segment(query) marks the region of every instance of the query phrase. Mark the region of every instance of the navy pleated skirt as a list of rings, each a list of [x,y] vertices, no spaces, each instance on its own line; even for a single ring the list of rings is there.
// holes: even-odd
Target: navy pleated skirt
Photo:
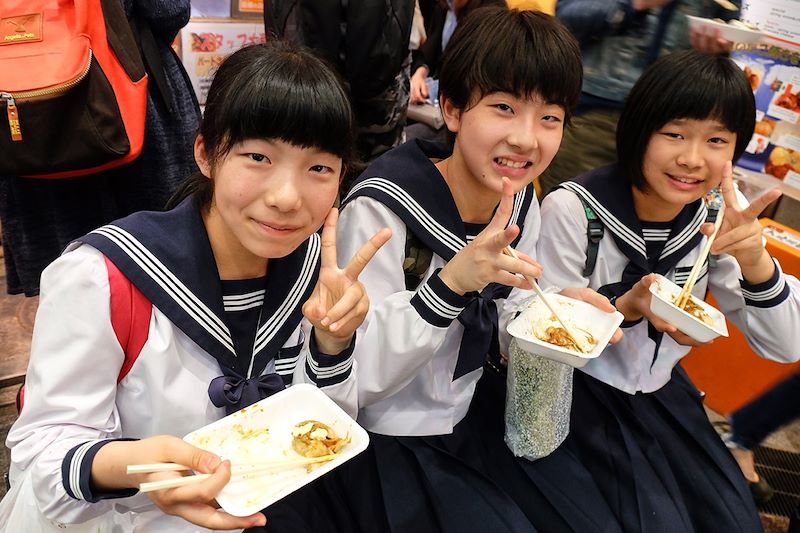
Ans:
[[[570,450],[586,468],[626,532],[664,533],[681,532],[761,532],[762,527],[748,487],[735,461],[711,425],[703,408],[701,395],[680,367],[676,367],[669,382],[655,393],[629,395],[580,372],[575,372],[570,434],[560,448]]]
[[[370,448],[358,457],[266,510],[269,532],[328,532],[455,533],[476,532],[501,533],[622,532],[621,526],[590,475],[571,450],[562,447],[546,458],[534,462],[514,457],[504,442],[505,376],[487,366],[479,383],[467,416],[457,425],[452,434],[426,437],[394,437],[372,434]]]

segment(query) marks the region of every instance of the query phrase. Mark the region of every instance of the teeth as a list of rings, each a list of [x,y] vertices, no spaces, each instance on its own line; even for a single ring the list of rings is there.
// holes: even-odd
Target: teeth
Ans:
[[[677,176],[673,176],[673,179],[680,182],[688,184],[694,184],[699,182],[699,180],[690,179]]]
[[[515,162],[505,158],[499,157],[501,158],[497,158],[498,163],[503,166],[507,166],[511,168],[524,168],[528,163],[524,161],[520,162]]]

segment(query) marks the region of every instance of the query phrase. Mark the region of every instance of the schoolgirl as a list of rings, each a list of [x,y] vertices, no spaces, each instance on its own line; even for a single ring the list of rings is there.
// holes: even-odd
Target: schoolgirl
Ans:
[[[7,438],[12,454],[12,483],[27,483],[45,520],[68,526],[89,523],[99,531],[189,531],[244,528],[265,523],[262,513],[237,518],[217,510],[214,497],[230,478],[230,463],[184,443],[179,437],[296,382],[313,382],[355,415],[356,387],[352,356],[354,332],[366,313],[368,300],[356,276],[389,235],[387,230],[374,236],[343,271],[336,266],[335,232],[337,213],[331,209],[352,144],[352,118],[346,95],[336,75],[309,52],[276,42],[244,48],[223,61],[212,83],[194,150],[201,173],[190,180],[184,192],[194,191],[169,212],[140,212],[99,229],[74,242],[44,273],[28,373],[25,406]],[[143,348],[127,374],[117,383],[125,355],[110,322],[110,276],[118,270],[152,306]],[[196,485],[136,495],[138,483],[179,474],[126,475],[126,464],[176,462],[213,476]]]
[[[552,284],[589,286],[610,297],[626,320],[622,342],[610,347],[575,374],[570,434],[563,446],[579,456],[626,531],[749,532],[762,530],[748,487],[732,457],[718,437],[704,412],[701,395],[678,364],[696,342],[649,312],[649,287],[657,273],[684,284],[709,232],[703,198],[718,185],[725,200],[724,222],[710,252],[719,256],[706,262],[693,294],[702,300],[710,290],[722,312],[744,333],[752,347],[764,357],[781,361],[796,359],[800,332],[800,285],[795,277],[785,275],[765,250],[756,216],[778,195],[774,191],[765,193],[748,207],[740,206],[732,182],[731,165],[743,152],[753,132],[755,113],[752,91],[742,71],[730,59],[690,51],[670,54],[656,62],[635,85],[620,118],[617,137],[618,165],[597,169],[566,184],[546,197],[542,206],[542,232],[537,252],[548,268],[543,277]],[[582,274],[587,258],[587,217],[583,202],[592,209],[605,228],[593,274]]]
[[[566,456],[542,472],[531,462],[515,459],[503,441],[504,378],[493,369],[501,369],[499,335],[515,311],[504,305],[511,287],[532,288],[516,274],[539,276],[542,268],[526,254],[533,254],[539,231],[539,210],[532,183],[558,150],[564,125],[580,94],[581,72],[579,48],[569,32],[552,17],[539,13],[485,7],[474,12],[458,26],[449,44],[440,74],[440,103],[448,129],[455,135],[453,149],[420,141],[406,143],[381,157],[363,173],[345,200],[338,232],[340,258],[352,253],[361,237],[380,227],[391,227],[394,237],[365,269],[362,278],[375,304],[360,329],[356,356],[359,366],[359,423],[371,431],[371,448],[353,468],[341,468],[339,494],[351,493],[349,507],[357,519],[350,531],[432,532],[447,531],[607,531],[611,515],[592,502],[603,500],[579,485],[559,486],[560,475],[573,469]],[[518,261],[502,254],[510,244],[525,258]]]

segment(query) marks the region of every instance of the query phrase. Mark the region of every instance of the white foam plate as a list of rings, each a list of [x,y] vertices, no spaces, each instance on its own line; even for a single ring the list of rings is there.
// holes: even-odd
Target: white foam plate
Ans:
[[[297,384],[237,412],[186,435],[184,440],[196,446],[211,451],[236,464],[301,458],[292,448],[292,428],[299,423],[308,420],[320,421],[331,427],[339,437],[349,435],[351,441],[340,450],[338,458],[314,467],[309,473],[303,465],[277,471],[261,472],[244,476],[233,476],[217,497],[217,501],[226,512],[236,516],[246,516],[259,511],[339,466],[366,449],[369,441],[368,434],[343,410],[315,386],[308,384]]]
[[[693,301],[702,307],[705,312],[710,316],[713,322],[709,325],[675,305],[674,301],[681,292],[682,288],[663,276],[657,274],[656,281],[649,287],[652,294],[650,309],[655,315],[673,325],[681,331],[699,342],[708,342],[719,336],[728,336],[728,332],[725,317],[720,311],[703,301],[693,296]]]
[[[568,322],[570,326],[590,332],[597,343],[589,353],[583,353],[543,341],[534,335],[534,325],[541,320],[548,320],[552,315],[546,305],[538,298],[532,301],[531,305],[512,321],[507,327],[507,332],[516,339],[520,347],[526,352],[554,360],[579,368],[600,355],[624,318],[620,312],[607,313],[588,303],[558,294],[548,294],[548,300],[556,304],[559,317]]]
[[[735,43],[757,44],[767,39],[766,35],[760,31],[741,27],[725,23],[710,19],[687,15],[689,28],[702,32],[711,34],[718,30],[721,37]]]

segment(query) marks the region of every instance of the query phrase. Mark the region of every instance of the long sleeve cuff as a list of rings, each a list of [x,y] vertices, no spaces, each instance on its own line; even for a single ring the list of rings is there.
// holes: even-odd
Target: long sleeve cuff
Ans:
[[[338,354],[332,355],[322,353],[317,345],[315,336],[312,332],[309,344],[310,355],[306,361],[306,372],[309,377],[319,388],[340,383],[346,380],[352,371],[354,350],[357,338],[355,333],[349,346]]]
[[[91,482],[91,474],[94,457],[103,446],[114,441],[129,441],[138,439],[123,438],[125,439],[107,439],[96,441],[89,441],[76,446],[67,452],[62,463],[62,483],[68,495],[73,498],[93,503],[106,499],[123,498],[135,495],[139,490],[134,488],[109,491],[98,491]]]
[[[432,325],[439,327],[448,327],[453,320],[458,316],[471,300],[469,296],[462,296],[451,290],[439,277],[440,269],[435,271],[410,300],[411,304],[423,319]]]
[[[782,271],[778,262],[773,258],[775,266],[775,271],[770,279],[764,282],[756,284],[750,284],[745,279],[740,280],[740,284],[746,305],[762,308],[766,308],[773,307],[779,304],[789,297],[790,291]]]

